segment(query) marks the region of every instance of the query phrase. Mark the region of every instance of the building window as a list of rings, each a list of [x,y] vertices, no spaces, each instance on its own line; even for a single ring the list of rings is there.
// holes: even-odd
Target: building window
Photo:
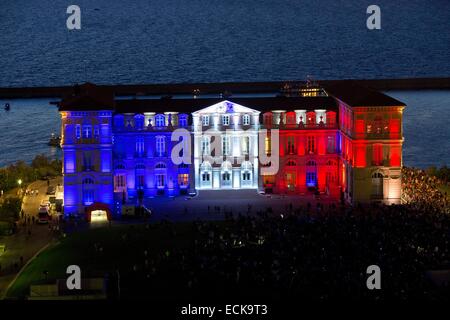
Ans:
[[[291,125],[295,124],[295,113],[291,112],[288,112],[286,115],[286,124]]]
[[[317,186],[317,172],[316,174],[317,169],[316,167],[317,165],[315,161],[311,160],[306,163],[307,167],[306,179],[306,183],[308,187],[313,187]]]
[[[92,138],[92,126],[90,125],[83,125],[83,138],[87,139]]]
[[[335,137],[333,136],[328,136],[327,141],[327,152],[330,153],[335,153]]]
[[[287,165],[287,166],[294,167],[296,166],[296,162],[293,160],[288,160]]]
[[[83,153],[83,171],[93,171],[94,169],[93,165],[92,164],[92,156],[91,152],[87,151]]]
[[[243,182],[244,181],[250,181],[251,179],[251,173],[249,172],[244,172],[242,175]]]
[[[136,177],[136,187],[139,188],[143,188],[145,185],[145,176],[142,174],[138,174]]]
[[[295,137],[288,137],[287,140],[287,150],[288,154],[294,154],[295,152]]]
[[[163,174],[157,174],[155,175],[156,179],[156,184],[157,188],[159,188],[160,189],[165,187],[165,175]]]
[[[78,123],[76,126],[76,139],[80,139],[81,137],[81,127]]]
[[[94,138],[98,138],[100,134],[99,130],[99,126],[97,125],[95,126],[94,127]]]
[[[89,178],[85,178],[82,183],[83,184],[82,191],[83,201],[84,205],[90,205],[94,203],[94,185],[93,187],[94,182],[93,179]]]
[[[165,136],[157,136],[156,139],[156,150],[157,156],[164,156],[166,150],[165,141]]]
[[[250,125],[250,115],[246,115],[248,114],[244,115],[243,116],[243,125]]]
[[[159,114],[155,116],[155,126],[160,127],[164,127],[165,125],[165,119],[164,115]]]
[[[249,138],[248,136],[244,136],[242,139],[242,154],[244,155],[248,155],[249,153]]]
[[[182,127],[187,127],[188,125],[188,120],[186,115],[180,115],[179,118],[179,126]]]
[[[222,136],[222,151],[224,156],[226,156],[230,155],[230,137],[228,136]]]
[[[187,186],[189,183],[189,174],[178,174],[178,182],[179,186]]]
[[[307,139],[307,153],[311,153],[309,154],[315,153],[315,137],[313,136],[308,136]]]
[[[202,155],[210,155],[210,136],[203,136],[202,139],[201,148],[202,146]]]
[[[203,115],[202,118],[202,125],[205,126],[209,126],[209,115]]]
[[[136,140],[136,152],[138,156],[142,156],[142,155],[144,152],[144,138],[142,137],[137,137]]]
[[[115,192],[119,192],[123,190],[124,187],[125,189],[126,184],[126,180],[125,175],[121,175],[123,174],[119,175],[116,175],[114,178],[114,190]]]
[[[205,182],[209,182],[210,180],[210,173],[208,172],[203,172],[201,176],[202,177],[202,181]]]
[[[231,176],[229,172],[225,172],[223,173],[222,174],[222,180],[227,182],[230,181]]]
[[[377,166],[378,166],[382,165],[383,155],[383,145],[381,144],[374,144],[373,147],[373,158],[372,165]]]
[[[316,173],[314,172],[307,172],[306,177],[306,183],[308,187],[315,187],[316,185]]]
[[[228,126],[230,123],[230,116],[228,115],[223,115],[222,118],[222,124],[226,126]]]
[[[383,198],[383,178],[384,178],[383,174],[379,172],[376,172],[372,174],[372,197],[375,198]]]
[[[166,165],[164,163],[160,162],[155,165],[155,169],[166,169]]]

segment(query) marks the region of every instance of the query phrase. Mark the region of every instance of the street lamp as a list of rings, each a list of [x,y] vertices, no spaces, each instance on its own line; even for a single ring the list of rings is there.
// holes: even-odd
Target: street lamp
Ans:
[[[17,184],[18,182],[19,187],[21,187],[22,181],[22,179],[18,179]]]

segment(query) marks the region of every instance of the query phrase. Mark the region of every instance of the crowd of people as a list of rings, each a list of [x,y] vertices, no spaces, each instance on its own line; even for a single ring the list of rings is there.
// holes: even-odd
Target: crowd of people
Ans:
[[[173,240],[181,236],[178,232],[178,225],[165,221],[147,226],[147,232],[134,232],[132,227],[122,235],[120,240],[135,252],[127,267],[120,271],[121,297],[165,299],[183,298],[254,297],[309,299],[367,299],[372,300],[395,299],[441,299],[450,295],[449,287],[435,285],[427,275],[427,270],[450,269],[450,216],[405,205],[384,206],[380,205],[347,207],[334,205],[316,206],[290,206],[281,212],[268,211],[228,218],[221,222],[192,221],[190,236],[181,238],[183,245],[170,245],[168,241],[157,250],[148,245],[147,235],[161,227]],[[366,283],[368,277],[367,268],[371,265],[378,265],[381,271],[381,290],[368,290]],[[115,272],[111,270],[111,283],[115,283]]]
[[[402,172],[402,198],[403,202],[417,209],[435,213],[441,212],[443,213],[450,214],[450,208],[449,195],[439,189],[439,186],[445,185],[445,182],[432,175],[427,174],[427,172],[423,170],[414,168],[403,167]]]

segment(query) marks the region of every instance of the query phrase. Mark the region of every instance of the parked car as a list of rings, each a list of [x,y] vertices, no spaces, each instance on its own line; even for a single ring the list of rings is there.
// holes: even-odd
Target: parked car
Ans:
[[[42,224],[47,223],[49,223],[50,219],[51,219],[50,214],[48,209],[41,207],[38,213],[38,223]]]
[[[55,195],[56,191],[56,188],[53,186],[49,186],[47,189],[47,190],[46,194],[49,195]]]

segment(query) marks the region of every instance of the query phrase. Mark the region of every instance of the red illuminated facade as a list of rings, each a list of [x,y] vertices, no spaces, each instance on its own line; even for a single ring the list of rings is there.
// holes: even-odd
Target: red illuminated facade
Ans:
[[[301,194],[311,191],[329,195],[333,198],[341,198],[351,203],[378,201],[388,203],[399,203],[401,196],[401,176],[403,136],[402,127],[402,115],[405,105],[401,102],[381,93],[364,88],[352,83],[344,82],[325,88],[314,87],[296,89],[298,95],[312,97],[330,97],[334,100],[322,106],[316,104],[313,108],[309,108],[290,110],[273,110],[263,114],[263,126],[269,130],[279,128],[280,136],[279,140],[280,170],[274,175],[266,175],[261,177],[262,186],[266,192],[283,193],[297,193]],[[265,145],[267,154],[271,152],[271,142],[269,134]]]

